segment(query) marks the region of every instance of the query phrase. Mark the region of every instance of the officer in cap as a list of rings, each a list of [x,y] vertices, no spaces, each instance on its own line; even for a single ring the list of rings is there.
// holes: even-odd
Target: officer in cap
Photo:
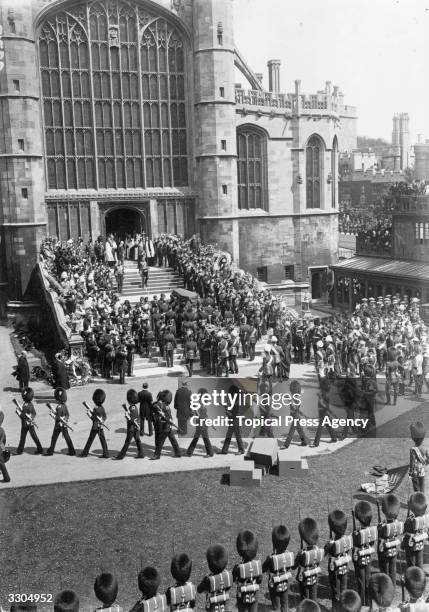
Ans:
[[[65,389],[59,387],[54,391],[54,396],[57,403],[54,414],[55,418],[55,422],[50,446],[46,452],[46,456],[53,456],[57,440],[60,434],[62,434],[67,445],[68,449],[68,455],[73,456],[76,454],[72,441],[68,432],[69,411],[66,404],[67,400],[67,394]]]

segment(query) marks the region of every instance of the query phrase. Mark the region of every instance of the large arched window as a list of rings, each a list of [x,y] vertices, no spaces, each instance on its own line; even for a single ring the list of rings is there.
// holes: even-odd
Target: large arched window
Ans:
[[[238,205],[239,209],[261,209],[268,210],[267,166],[267,139],[264,132],[252,126],[244,126],[237,129],[238,175]]]
[[[331,156],[331,204],[332,208],[336,208],[337,204],[337,187],[338,155],[338,141],[336,135],[333,140]]]
[[[306,208],[321,208],[321,193],[323,170],[323,161],[322,157],[324,148],[323,143],[319,136],[313,135],[308,141],[306,149]]]
[[[89,2],[50,16],[42,24],[39,39],[39,48],[43,103],[47,180],[49,189],[132,188],[183,186],[188,184],[187,134],[186,129],[184,44],[180,34],[165,20],[149,13],[140,4],[111,0],[107,2]]]

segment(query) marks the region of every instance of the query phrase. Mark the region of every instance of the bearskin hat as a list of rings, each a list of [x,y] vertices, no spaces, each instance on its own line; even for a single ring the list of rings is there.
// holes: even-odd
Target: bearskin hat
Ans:
[[[138,575],[138,586],[143,595],[147,598],[155,596],[159,587],[161,582],[161,578],[156,568],[149,566],[147,566],[140,571]]]
[[[300,382],[296,380],[292,380],[291,382],[290,380],[290,392],[293,394],[300,394],[301,392],[301,386]]]
[[[237,551],[244,561],[250,561],[254,559],[257,553],[258,549],[258,541],[255,535],[252,531],[246,530],[242,530],[238,535],[236,541],[236,545]]]
[[[396,519],[399,513],[400,509],[400,501],[396,495],[392,493],[386,495],[382,497],[381,506],[382,510],[387,519]]]
[[[170,569],[172,575],[174,579],[178,582],[185,582],[189,580],[191,574],[192,566],[192,561],[187,554],[183,553],[184,554],[175,555],[172,559]]]
[[[317,602],[314,601],[310,599],[303,599],[299,604],[296,609],[297,612],[320,612],[320,608]]]
[[[57,594],[54,601],[54,612],[79,612],[79,601],[78,597],[74,591],[68,590],[64,590]]]
[[[37,612],[37,604],[33,603],[25,602],[27,603],[20,603],[12,604],[10,607],[10,612]]]
[[[319,537],[319,533],[317,523],[313,518],[308,517],[300,521],[298,528],[300,536],[305,543],[309,545],[316,545],[318,541]]]
[[[290,540],[290,535],[289,531],[285,525],[279,525],[272,528],[272,540],[273,548],[276,552],[276,554],[280,554],[286,551],[288,545]]]
[[[425,437],[426,432],[423,423],[419,422],[415,422],[417,423],[412,423],[410,426],[410,430],[411,438],[415,441],[422,441]]]
[[[383,573],[375,573],[370,578],[368,587],[369,589],[370,602],[375,601],[380,608],[385,608],[390,606],[394,598],[395,592],[395,588],[391,579],[390,576]]]
[[[214,544],[207,549],[206,556],[208,566],[212,574],[217,574],[221,572],[226,568],[228,561],[228,555],[226,550],[223,545],[218,544]]]
[[[128,403],[131,404],[136,404],[138,401],[138,396],[137,391],[133,389],[129,389],[127,392],[127,394],[126,398]]]
[[[160,400],[167,404],[170,404],[172,401],[173,397],[171,391],[167,389],[168,390],[165,390],[161,391],[158,397]]]
[[[320,390],[325,392],[329,392],[330,388],[330,384],[329,380],[325,377],[324,377],[320,379]]]
[[[102,573],[96,577],[94,584],[94,592],[96,596],[106,607],[111,606],[115,602],[118,592],[118,582],[114,575],[110,573]]]
[[[93,402],[97,405],[102,405],[106,399],[106,395],[103,389],[96,389],[93,394],[92,398]]]
[[[54,393],[54,397],[57,402],[64,403],[67,401],[67,394],[65,389],[61,387],[59,387],[55,389]]]
[[[32,388],[30,387],[26,387],[21,391],[22,398],[25,402],[29,402],[33,400],[34,396],[34,392]]]
[[[370,525],[372,520],[372,509],[370,504],[366,501],[359,501],[355,506],[354,510],[356,519],[360,522],[362,526],[366,527]]]
[[[344,612],[360,612],[362,605],[361,599],[358,593],[351,589],[346,589],[341,593],[340,600],[340,609]]]
[[[347,517],[345,513],[341,510],[336,509],[330,512],[328,516],[328,522],[330,530],[337,536],[342,536],[345,534],[347,527]]]
[[[416,567],[409,567],[405,570],[404,577],[404,585],[411,597],[416,599],[421,597],[425,591],[426,585],[426,576],[424,572],[421,568],[414,566]]]
[[[409,499],[409,510],[416,516],[422,516],[425,514],[427,507],[427,502],[426,498],[424,494],[420,492],[416,492],[411,495]]]

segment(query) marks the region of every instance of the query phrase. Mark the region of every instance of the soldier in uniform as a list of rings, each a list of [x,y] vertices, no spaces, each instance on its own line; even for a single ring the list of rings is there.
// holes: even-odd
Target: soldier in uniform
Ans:
[[[67,400],[67,392],[62,388],[60,387],[55,389],[54,396],[57,403],[55,410],[55,422],[50,446],[46,452],[46,456],[53,456],[58,437],[62,434],[67,445],[68,449],[68,455],[73,457],[76,453],[72,441],[68,432],[67,424],[69,420],[69,412],[66,404]]]
[[[138,575],[138,586],[142,595],[141,597],[132,608],[130,612],[144,612],[151,609],[159,608],[160,612],[164,609],[162,605],[163,603],[166,608],[166,599],[164,595],[158,595],[158,590],[161,583],[161,577],[157,569],[151,566],[147,566],[140,571]],[[149,602],[153,602],[153,608],[149,606]]]
[[[127,390],[126,400],[127,399],[128,406],[124,406],[124,410],[126,409],[127,430],[125,442],[120,452],[116,455],[115,459],[121,460],[125,457],[132,439],[134,439],[138,453],[137,458],[144,458],[144,453],[142,444],[140,438],[140,426],[139,409],[137,408],[138,398],[138,394],[134,389]]]
[[[232,438],[233,433],[235,436],[238,448],[238,454],[244,454],[244,447],[241,434],[240,423],[238,416],[240,406],[239,405],[239,401],[236,401],[232,409],[225,412],[229,418],[229,423],[222,449],[221,454],[227,454]],[[239,389],[236,385],[231,385],[228,390],[228,393],[235,395],[239,394]]]
[[[297,554],[295,558],[295,567],[298,568],[297,579],[300,591],[301,599],[310,599],[317,602],[318,576],[320,562],[323,558],[324,554],[322,549],[318,548],[319,532],[316,521],[312,518],[308,517],[300,521],[298,528],[301,540],[301,549]]]
[[[228,554],[224,546],[218,544],[214,544],[207,549],[206,556],[208,566],[211,573],[203,578],[197,588],[198,593],[207,593],[206,609],[210,612],[223,612],[228,609],[229,594],[232,584],[232,574],[227,570],[228,558]]]
[[[171,612],[175,612],[179,610],[190,612],[191,609],[195,607],[196,591],[195,586],[189,580],[192,569],[192,561],[187,554],[178,554],[173,557],[170,568],[172,576],[175,580],[175,584],[166,590],[167,603],[170,607]]]
[[[395,587],[390,577],[385,574],[380,572],[372,575],[369,580],[369,585],[368,589],[369,593],[369,604],[371,610],[377,609],[380,611],[386,611],[393,610],[392,603],[395,596]]]
[[[5,456],[6,446],[6,434],[4,429],[2,426],[4,419],[4,412],[0,409],[0,470],[3,476],[3,482],[10,482],[10,477],[7,469],[5,464],[7,459]]]
[[[174,357],[174,351],[177,345],[175,337],[172,332],[171,327],[168,327],[164,335],[163,340],[163,346],[164,354],[166,362],[166,367],[173,367]]]
[[[116,353],[117,365],[119,373],[119,380],[120,384],[125,384],[125,376],[127,372],[128,365],[127,356],[127,348],[122,343],[117,350]]]
[[[155,430],[155,450],[154,454],[151,458],[151,460],[156,460],[160,459],[162,449],[166,439],[168,438],[173,448],[174,454],[175,457],[180,458],[181,454],[178,443],[173,431],[173,424],[170,406],[173,398],[171,391],[165,390],[158,393],[157,399],[152,407]]]
[[[239,532],[236,542],[237,551],[242,561],[234,567],[232,572],[234,580],[238,584],[237,597],[237,606],[238,612],[257,612],[258,606],[258,593],[263,576],[262,571],[262,564],[256,558],[258,550],[258,541],[254,533],[248,530]],[[252,569],[257,570],[259,565],[259,571],[251,572],[250,576],[243,576],[247,573],[245,568],[252,564]]]
[[[284,448],[287,449],[290,445],[296,428],[298,433],[301,440],[301,445],[306,446],[310,444],[310,440],[301,424],[293,422],[292,423],[285,441]],[[299,405],[295,401],[291,405],[290,410],[291,416],[295,419],[299,420],[302,415]],[[290,383],[290,393],[292,396],[296,394],[301,394],[301,386],[298,380],[292,380]]]
[[[197,345],[195,341],[192,332],[188,338],[184,345],[186,362],[190,378],[193,374],[193,364],[197,357]]]
[[[109,458],[107,443],[106,442],[102,424],[100,424],[106,422],[107,416],[103,405],[106,398],[105,392],[101,389],[96,389],[93,394],[92,399],[95,405],[93,409],[90,417],[92,421],[92,425],[88,439],[82,452],[79,456],[83,457],[87,457],[92,444],[96,436],[98,435],[103,451],[102,458]]]
[[[286,526],[282,525],[273,527],[272,534],[273,553],[267,557],[262,566],[262,571],[268,574],[268,588],[273,611],[288,612],[288,607],[289,581],[292,576],[289,570],[293,565],[294,557],[292,553],[286,554],[290,539],[290,533]],[[280,558],[284,558],[284,563],[283,567],[278,567],[278,561],[275,567],[275,562]],[[285,563],[288,556],[290,563]]]
[[[331,442],[337,442],[337,437],[333,429],[330,425],[323,425],[323,421],[326,416],[334,416],[330,409],[329,402],[329,398],[330,384],[328,378],[320,378],[320,391],[318,394],[318,425],[313,446],[318,448],[320,441],[321,435],[323,427],[325,426],[331,438]]]
[[[43,449],[35,430],[35,424],[36,412],[32,401],[34,397],[34,392],[32,388],[28,387],[22,390],[22,398],[24,402],[20,416],[21,420],[21,432],[19,444],[15,454],[19,455],[23,453],[27,435],[29,432],[36,446],[36,454],[43,454]]]

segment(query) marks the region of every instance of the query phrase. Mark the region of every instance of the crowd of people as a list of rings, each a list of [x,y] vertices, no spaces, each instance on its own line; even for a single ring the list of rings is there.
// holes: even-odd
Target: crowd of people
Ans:
[[[121,302],[116,292],[94,282],[93,267],[88,259],[75,256],[65,265],[62,255],[64,246],[51,244],[50,269],[58,275],[62,290],[60,299],[70,317],[78,318],[80,332],[85,341],[86,351],[93,373],[110,379],[116,374],[122,384],[133,372],[134,355],[149,356],[156,351],[163,355],[167,366],[172,366],[175,353],[181,343],[189,374],[193,374],[195,361],[205,373],[221,376],[238,372],[237,357],[254,360],[256,343],[263,337],[265,342],[260,377],[271,386],[274,380],[288,380],[291,363],[314,362],[319,375],[325,370],[330,377],[359,376],[365,365],[374,367],[375,372],[385,372],[387,363],[397,363],[394,375],[389,368],[389,380],[397,376],[400,392],[413,383],[418,396],[422,391],[422,380],[429,374],[427,329],[419,315],[419,299],[400,295],[363,299],[357,305],[353,314],[338,314],[323,320],[308,318],[300,319],[267,289],[262,289],[252,276],[236,268],[226,254],[218,253],[210,246],[203,246],[195,239],[185,241],[175,236],[161,234],[153,243],[156,261],[161,265],[167,264],[179,272],[187,289],[194,292],[183,299],[179,295],[140,298],[139,303]],[[75,252],[79,247],[73,243],[67,247]],[[94,267],[106,265],[98,261]],[[68,297],[74,295],[72,304]]]
[[[192,579],[192,558],[185,552],[173,555],[170,567],[172,585],[164,593],[160,593],[161,576],[156,567],[149,565],[140,569],[137,582],[140,593],[130,612],[150,612],[155,610],[190,611],[200,608],[199,594],[205,598],[205,609],[211,612],[226,612],[231,609],[235,592],[238,612],[257,612],[266,584],[272,611],[287,612],[293,595],[299,598],[297,612],[320,612],[318,588],[323,566],[326,563],[333,612],[358,612],[362,609],[409,612],[413,610],[427,612],[429,608],[426,598],[426,575],[423,568],[423,547],[428,537],[429,519],[425,494],[416,491],[409,497],[406,521],[399,519],[401,504],[399,498],[392,492],[380,498],[378,506],[378,520],[374,516],[372,503],[363,500],[356,503],[352,512],[353,524],[350,531],[348,517],[342,509],[334,509],[328,513],[329,541],[320,543],[319,524],[310,516],[299,520],[298,529],[301,544],[297,552],[288,550],[291,534],[287,526],[283,524],[273,526],[271,537],[272,553],[264,559],[258,553],[259,545],[257,535],[249,529],[240,530],[236,538],[236,551],[239,560],[230,570],[228,550],[222,544],[210,544],[206,551],[207,573],[195,584]],[[94,607],[90,609],[118,612],[123,610],[117,602],[119,587],[115,574],[104,571],[94,579]],[[79,596],[74,590],[63,590],[52,601],[54,612],[79,612]],[[405,553],[406,567],[401,567],[401,603],[394,606],[399,594],[397,589],[398,559],[401,551]],[[11,611],[35,612],[38,604],[33,602],[12,603]],[[412,434],[422,435],[421,423],[411,425]],[[293,573],[296,569],[297,594],[293,587]],[[350,571],[353,566],[354,580]]]

